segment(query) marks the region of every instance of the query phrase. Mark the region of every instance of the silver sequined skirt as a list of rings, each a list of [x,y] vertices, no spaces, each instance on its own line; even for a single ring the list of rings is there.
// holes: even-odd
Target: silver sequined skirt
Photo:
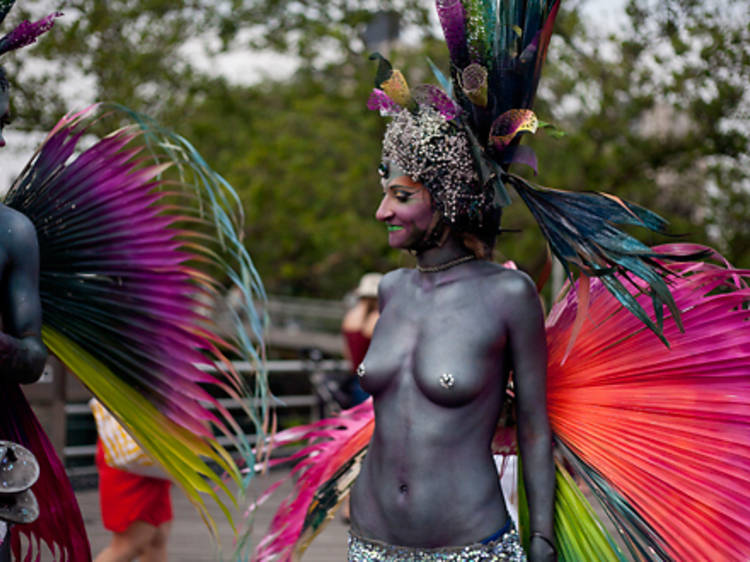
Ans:
[[[433,548],[426,548],[397,546],[359,537],[350,532],[348,540],[348,562],[395,561],[447,561],[456,562],[499,561],[526,562],[526,556],[520,544],[516,528],[512,528],[501,537],[486,544],[480,543],[457,547]]]

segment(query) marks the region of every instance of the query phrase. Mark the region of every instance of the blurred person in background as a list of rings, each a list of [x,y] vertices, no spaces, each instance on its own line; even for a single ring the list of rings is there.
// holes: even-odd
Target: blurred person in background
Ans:
[[[96,558],[94,562],[129,562],[137,558],[140,562],[165,562],[167,558],[167,541],[173,516],[170,494],[171,481],[166,478],[166,473],[149,458],[118,422],[95,398],[89,402],[97,423],[98,439],[95,459],[99,475],[100,506],[103,526],[114,534],[110,543]]]
[[[355,406],[365,401],[370,395],[362,389],[355,369],[363,360],[368,349],[374,329],[379,317],[378,297],[378,287],[383,274],[370,272],[363,275],[355,291],[356,303],[346,313],[343,318],[341,331],[344,339],[344,355],[352,364],[351,375],[345,386],[351,399],[349,407]]]

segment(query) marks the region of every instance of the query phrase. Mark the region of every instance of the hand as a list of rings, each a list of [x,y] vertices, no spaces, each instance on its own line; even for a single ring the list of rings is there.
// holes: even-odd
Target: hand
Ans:
[[[531,537],[528,555],[528,560],[531,562],[556,562],[557,558],[557,553],[550,539],[548,539],[540,534],[534,533]]]
[[[11,384],[29,384],[37,381],[43,372],[47,357],[47,351],[39,335],[31,335],[18,339],[0,331],[0,379]]]

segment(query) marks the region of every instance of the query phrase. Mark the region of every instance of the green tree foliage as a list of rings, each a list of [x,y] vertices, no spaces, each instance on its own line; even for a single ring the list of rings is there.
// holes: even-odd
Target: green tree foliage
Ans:
[[[385,232],[373,217],[381,193],[376,171],[384,121],[364,108],[374,73],[363,37],[377,10],[402,12],[402,26],[418,26],[426,40],[419,47],[400,46],[387,53],[413,84],[433,80],[423,55],[427,54],[447,71],[445,50],[428,25],[430,0],[393,0],[371,3],[352,0],[235,0],[186,2],[157,0],[75,0],[66,4],[67,17],[29,53],[54,62],[18,86],[24,95],[14,97],[15,108],[25,122],[50,125],[64,110],[57,85],[68,76],[87,76],[99,99],[116,100],[152,115],[191,139],[208,160],[236,186],[244,202],[248,219],[247,244],[271,292],[337,297],[353,286],[364,270],[382,270],[411,263],[411,258],[387,248]],[[542,131],[526,140],[540,156],[539,184],[567,189],[608,191],[658,211],[671,221],[674,233],[685,233],[688,240],[713,243],[738,265],[750,266],[750,241],[748,179],[748,93],[750,16],[745,0],[718,0],[708,3],[691,0],[630,0],[625,24],[616,34],[605,35],[582,18],[581,2],[564,0],[535,108],[541,119],[554,123],[567,134],[559,140]],[[216,50],[248,46],[297,55],[301,68],[290,80],[237,87],[195,70],[184,45],[197,40],[205,40]],[[506,210],[503,227],[514,230],[499,237],[498,259],[511,258],[536,277],[547,258],[544,244],[529,214],[519,202]],[[37,16],[51,7],[48,0],[20,2]],[[27,52],[10,61],[21,65]],[[648,242],[664,242],[665,238],[647,237]]]
[[[247,222],[247,243],[269,291],[276,293],[340,295],[341,287],[347,289],[356,282],[356,268],[381,269],[385,235],[372,216],[378,201],[380,188],[377,179],[379,122],[363,111],[361,96],[367,93],[358,83],[347,93],[309,76],[299,76],[291,83],[271,84],[251,90],[229,86],[219,80],[207,91],[205,101],[187,121],[185,133],[192,137],[212,162],[238,190],[245,205]]]
[[[323,73],[303,68],[291,81],[264,84],[253,88],[231,87],[219,79],[206,89],[206,101],[191,111],[185,120],[184,133],[194,139],[204,153],[238,190],[245,204],[248,222],[247,242],[270,292],[338,297],[355,286],[361,273],[372,270],[385,271],[410,262],[411,258],[388,248],[385,227],[373,218],[382,193],[377,170],[385,122],[378,114],[367,110],[365,102],[373,86],[374,63],[361,56],[345,65],[333,65]]]
[[[241,26],[251,22],[254,28],[248,45],[258,49],[273,48],[280,51],[296,54],[308,63],[326,64],[332,58],[350,60],[366,54],[368,47],[365,38],[367,27],[375,19],[385,14],[397,15],[400,28],[413,27],[428,29],[429,15],[433,9],[432,2],[423,0],[310,0],[302,2],[298,0],[253,0],[244,2],[241,12],[235,19],[236,25]]]
[[[26,0],[15,7],[7,24],[24,19],[34,19],[58,9],[64,12],[53,30],[29,52],[8,61],[11,79],[24,76],[12,85],[24,95],[16,96],[16,111],[26,126],[49,126],[68,108],[64,90],[87,95],[98,101],[117,101],[162,120],[176,118],[182,109],[199,102],[207,76],[196,69],[193,59],[198,52],[210,57],[231,48],[271,49],[300,56],[307,65],[317,61],[319,65],[365,53],[364,34],[368,24],[381,12],[400,12],[403,16],[402,25],[426,26],[429,9],[422,0],[311,0]],[[47,61],[43,70],[19,73],[29,58]]]
[[[569,134],[558,142],[541,137],[533,140],[542,164],[540,177],[549,184],[570,189],[606,190],[655,210],[671,221],[673,233],[684,233],[690,241],[713,243],[738,265],[750,265],[750,250],[747,221],[738,219],[748,216],[750,196],[747,172],[750,131],[750,99],[745,88],[750,80],[750,9],[745,2],[726,0],[714,2],[631,0],[627,7],[627,27],[616,36],[599,37],[596,30],[585,28],[576,11],[565,13],[559,23],[538,105],[541,118],[558,123]],[[652,242],[665,240],[651,237]]]
[[[44,72],[18,72],[25,70],[19,63],[27,58],[12,61],[11,77],[23,76],[23,80],[16,80],[13,86],[21,95],[14,96],[17,111],[26,122],[47,127],[69,107],[64,95],[67,86],[74,94],[92,98],[98,101],[117,101],[159,117],[165,109],[190,103],[197,84],[204,79],[195,72],[182,50],[186,42],[222,25],[232,2],[207,0],[189,1],[146,0],[138,1],[71,0],[67,2],[37,1],[18,2],[12,14],[14,20],[37,17],[58,8],[66,14],[57,21],[54,29],[27,54],[46,61]]]

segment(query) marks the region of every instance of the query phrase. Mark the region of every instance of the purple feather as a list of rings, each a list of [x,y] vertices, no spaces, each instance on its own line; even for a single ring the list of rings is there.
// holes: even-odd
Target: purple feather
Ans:
[[[464,8],[460,0],[436,0],[437,13],[443,30],[446,42],[453,64],[460,69],[464,67],[468,61],[468,56],[466,44],[465,13]]]
[[[415,88],[413,94],[415,99],[419,104],[431,106],[438,110],[443,117],[447,120],[453,120],[459,115],[460,109],[454,101],[441,89],[433,85],[425,84]]]
[[[516,163],[520,164],[524,164],[530,167],[534,171],[534,175],[538,175],[538,163],[536,155],[532,148],[524,145],[516,145],[506,156],[505,153],[503,163],[508,164]]]
[[[35,42],[37,38],[48,31],[53,27],[55,18],[62,16],[62,12],[55,12],[35,22],[24,21],[0,40],[0,54],[24,47]]]
[[[399,113],[403,108],[399,105],[382,90],[375,88],[371,93],[367,103],[367,109],[374,111],[379,111],[382,116],[393,116]]]

